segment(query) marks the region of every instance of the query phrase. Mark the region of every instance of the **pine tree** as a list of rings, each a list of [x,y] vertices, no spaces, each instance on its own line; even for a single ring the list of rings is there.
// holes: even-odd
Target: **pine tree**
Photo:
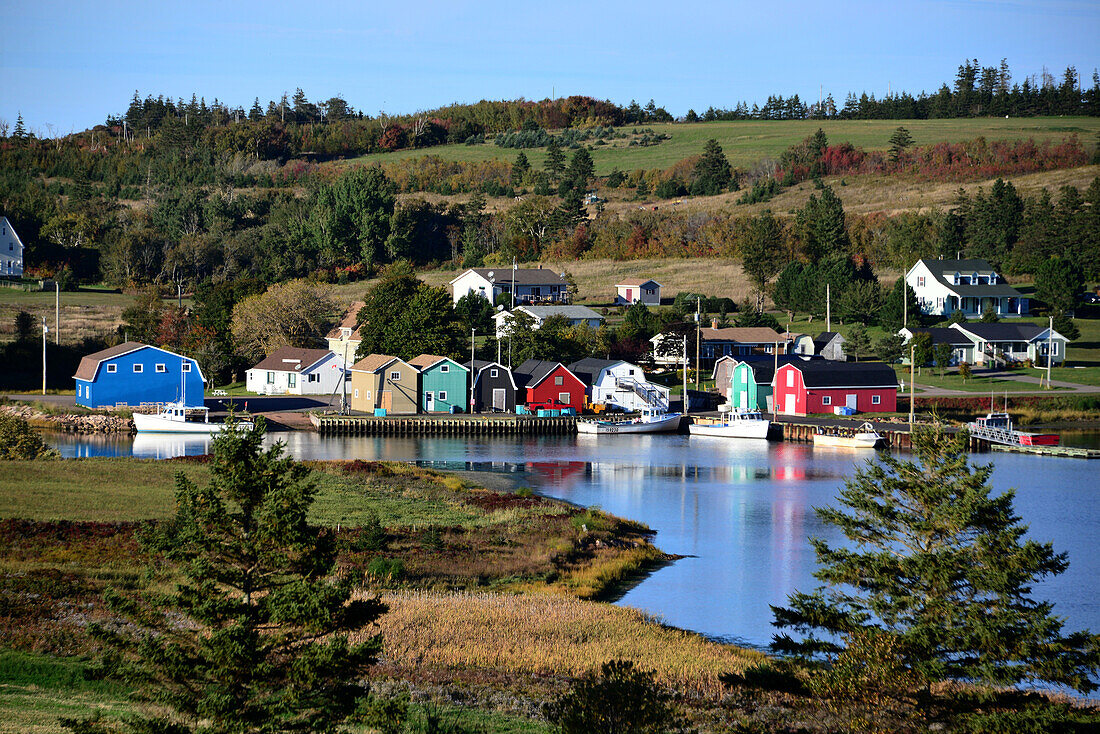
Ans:
[[[573,186],[583,190],[587,188],[587,182],[594,176],[595,167],[589,151],[583,147],[576,150],[570,162],[567,179],[571,181]]]
[[[756,311],[762,311],[765,291],[769,281],[779,273],[781,261],[779,254],[782,243],[782,229],[779,221],[775,218],[770,209],[766,209],[760,216],[753,218],[746,238],[742,248],[743,269],[757,292]]]
[[[258,97],[256,97],[252,106],[249,112],[249,119],[252,121],[258,121],[262,119],[264,115],[264,111],[259,102]]]
[[[521,151],[518,155],[516,160],[511,169],[510,183],[513,188],[518,188],[522,186],[526,176],[530,169],[530,164],[525,154]]]
[[[860,468],[840,492],[838,507],[817,509],[820,520],[842,532],[848,542],[834,548],[820,538],[812,539],[819,569],[814,576],[826,585],[813,592],[790,595],[788,608],[773,607],[776,626],[808,634],[799,642],[785,634],[775,637],[774,649],[811,656],[841,652],[837,637],[869,630],[882,630],[900,642],[901,662],[927,684],[953,679],[1002,686],[1042,680],[1086,692],[1097,688],[1093,680],[1100,669],[1100,637],[1086,631],[1066,634],[1051,604],[1030,598],[1033,583],[1066,571],[1067,555],[1055,553],[1051,544],[1024,539],[1026,528],[1013,511],[1014,491],[990,497],[990,465],[974,467],[967,462],[967,434],[949,434],[939,425],[919,428],[912,434],[915,462],[884,454],[876,463]]]
[[[12,133],[12,138],[19,140],[21,140],[27,137],[23,119],[20,112],[18,113],[16,123]]]
[[[157,706],[126,721],[129,730],[137,732],[245,732],[334,731],[368,692],[360,676],[381,650],[380,635],[352,643],[348,634],[362,630],[386,610],[377,599],[351,601],[354,585],[350,576],[335,575],[337,552],[335,533],[309,524],[307,515],[316,491],[307,468],[283,456],[281,443],[264,450],[262,424],[254,430],[229,429],[214,439],[210,484],[200,488],[180,474],[177,479],[177,515],[142,534],[146,548],[177,565],[183,578],[174,591],[133,597],[114,590],[107,594],[108,607],[130,624],[117,629],[93,628],[93,633],[113,650],[102,670],[131,684],[138,697]],[[97,723],[67,722],[77,731],[96,731]]]
[[[892,135],[889,140],[890,146],[890,159],[892,163],[897,163],[902,152],[913,144],[913,139],[909,132],[906,128],[899,126]]]
[[[715,195],[731,184],[733,178],[731,166],[722,149],[715,139],[711,139],[706,142],[702,156],[693,169],[694,180],[691,189],[693,195]]]
[[[560,179],[565,169],[565,158],[557,139],[552,137],[547,147],[547,157],[544,164],[544,167],[552,182],[557,183]]]
[[[919,326],[921,321],[919,304],[914,291],[906,282],[904,278],[899,278],[884,300],[883,305],[878,315],[879,323],[887,333],[896,333],[906,325],[910,327]],[[908,299],[908,306],[904,303],[903,298]],[[903,297],[903,288],[906,292]]]

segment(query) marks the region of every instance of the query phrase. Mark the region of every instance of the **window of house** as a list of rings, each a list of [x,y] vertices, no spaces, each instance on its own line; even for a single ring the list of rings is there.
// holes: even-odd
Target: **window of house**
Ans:
[[[182,372],[187,373],[191,372],[191,363],[189,362],[185,362],[183,363],[182,364]]]
[[[136,373],[142,373],[143,371],[143,365],[141,364],[134,364],[133,367],[133,372]]]
[[[789,370],[787,374],[787,387],[794,387],[794,374],[793,370]]]
[[[1052,356],[1058,356],[1059,352],[1059,345],[1058,341],[1053,341],[1052,339],[1051,343],[1051,347],[1050,351]]]
[[[401,373],[398,371],[391,371],[390,376],[390,381],[399,381],[401,377]]]
[[[356,399],[360,398],[359,397],[359,390],[360,389],[356,388],[353,393],[353,397]],[[369,395],[368,398],[369,400]]]
[[[822,405],[824,406],[831,405],[831,396],[827,395],[823,396],[822,397]]]
[[[269,370],[266,374],[266,384],[274,384],[275,381],[274,372]]]
[[[370,390],[366,391],[366,398],[367,400],[371,400],[371,396],[372,394]],[[358,390],[355,391],[358,392]]]
[[[315,382],[319,382],[319,374],[315,373],[312,373],[308,375],[308,382],[312,383]]]
[[[918,288],[919,287],[925,287],[925,282],[926,280],[924,276],[918,276],[917,281]]]
[[[297,386],[297,373],[289,373],[288,378],[288,387],[293,388]]]
[[[554,381],[555,386],[561,386],[564,384],[564,380],[563,376],[555,376]]]
[[[881,402],[881,396],[879,395],[873,395],[871,401],[872,405],[879,405]]]
[[[567,392],[560,392],[558,395],[558,399],[559,403],[567,405],[571,404],[570,403],[570,394]]]
[[[494,377],[492,378],[498,377],[498,369],[494,368],[490,370],[490,377]]]
[[[446,401],[447,399],[447,392],[445,391],[438,391],[437,396],[437,400],[442,401]]]
[[[117,372],[117,365],[115,364],[108,364],[106,368],[106,372],[108,373],[112,373],[112,374]]]
[[[155,366],[155,371],[158,373],[166,373],[166,365],[162,363],[157,363]]]
[[[440,366],[440,372],[443,373],[448,373],[449,371],[449,365],[445,364],[444,364]]]

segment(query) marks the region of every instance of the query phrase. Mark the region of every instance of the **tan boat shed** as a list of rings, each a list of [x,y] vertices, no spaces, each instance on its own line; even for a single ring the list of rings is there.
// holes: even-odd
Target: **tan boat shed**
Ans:
[[[382,409],[388,414],[414,414],[418,412],[419,371],[414,366],[394,356],[371,354],[357,362],[350,368],[352,373],[350,402],[352,410],[367,413]]]

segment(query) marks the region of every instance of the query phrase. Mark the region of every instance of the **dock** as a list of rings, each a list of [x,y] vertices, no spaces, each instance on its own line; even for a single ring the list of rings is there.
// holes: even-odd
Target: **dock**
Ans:
[[[1100,450],[1076,447],[1056,446],[1032,446],[997,444],[991,444],[992,450],[996,451],[1037,455],[1089,459],[1100,459]]]
[[[814,435],[821,424],[808,424],[784,421],[775,421],[772,425],[773,430],[780,432],[779,440],[801,443],[812,443]],[[872,421],[876,430],[883,438],[883,444],[892,449],[908,450],[912,448],[911,437],[908,424],[892,424],[897,427],[888,427]],[[968,444],[968,452],[988,452],[994,444],[980,438],[970,436]],[[829,424],[853,429],[863,421],[838,421]],[[961,429],[949,427],[947,431],[954,432]]]
[[[539,417],[535,416],[506,414],[470,415],[420,415],[376,417],[372,416],[347,416],[310,413],[310,421],[320,434],[325,435],[549,435],[572,434],[576,432],[576,418],[572,416]]]

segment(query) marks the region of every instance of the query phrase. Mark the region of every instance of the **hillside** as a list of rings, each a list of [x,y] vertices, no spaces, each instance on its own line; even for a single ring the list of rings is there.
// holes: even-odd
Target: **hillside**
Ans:
[[[718,141],[733,166],[748,170],[764,160],[776,158],[785,150],[822,128],[831,144],[847,142],[867,150],[887,150],[890,135],[901,125],[909,130],[916,146],[966,141],[982,136],[990,140],[1010,140],[1033,139],[1037,142],[1058,142],[1070,135],[1077,135],[1085,147],[1091,149],[1100,135],[1100,118],[1092,117],[990,118],[923,120],[808,120],[647,124],[620,128],[628,131],[635,127],[669,135],[671,139],[652,146],[631,146],[620,140],[605,146],[591,146],[597,175],[607,175],[613,170],[664,169],[687,157],[701,153],[705,142],[712,138]],[[433,155],[447,160],[464,161],[515,160],[520,150],[497,147],[492,141],[477,145],[447,145],[362,156],[337,164],[381,163]],[[534,168],[541,167],[545,159],[545,148],[523,150]]]

